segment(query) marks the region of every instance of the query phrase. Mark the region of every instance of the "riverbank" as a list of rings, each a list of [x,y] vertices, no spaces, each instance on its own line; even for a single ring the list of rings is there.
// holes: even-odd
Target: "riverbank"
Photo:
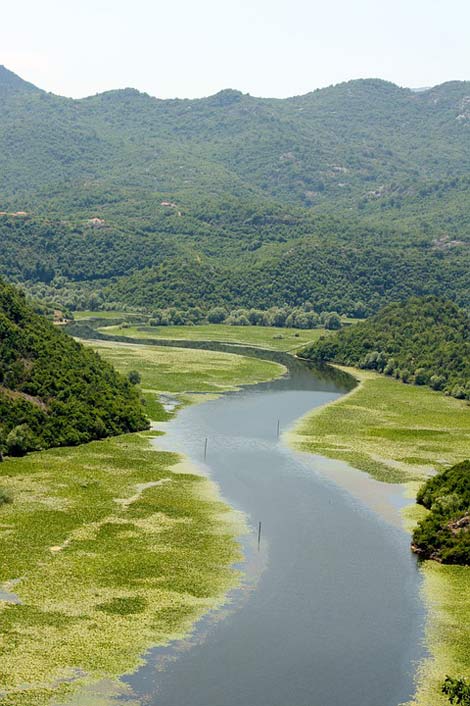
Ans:
[[[171,451],[157,451],[151,442],[160,433],[150,432],[111,438],[82,446],[38,452],[19,459],[8,458],[0,466],[0,484],[13,496],[13,503],[1,507],[0,544],[0,622],[1,702],[6,706],[26,706],[68,702],[75,690],[109,678],[105,693],[121,688],[113,679],[138,667],[148,647],[183,637],[203,614],[224,602],[227,591],[237,585],[241,575],[231,567],[242,559],[238,538],[245,531],[244,518],[222,501],[215,484]],[[169,418],[155,396],[160,391],[220,391],[283,375],[286,369],[274,363],[213,352],[194,352],[165,349],[165,365],[161,365],[161,351],[131,350],[113,346],[105,351],[122,373],[135,368],[141,373],[152,419]]]
[[[2,704],[10,706],[49,704],[51,696],[63,698],[80,684],[136,669],[147,647],[183,636],[203,613],[219,604],[239,578],[231,566],[241,558],[236,538],[242,530],[242,520],[221,500],[212,482],[197,473],[172,471],[180,459],[176,454],[156,451],[151,445],[152,432],[116,437],[78,447],[35,453],[21,459],[8,459],[1,465],[1,483],[13,494],[13,502],[1,509],[0,552],[2,556],[0,581],[11,594],[9,602],[0,601],[1,642],[0,647]]]
[[[332,404],[307,416],[297,424],[293,432],[292,441],[298,449],[342,460],[380,480],[395,483],[421,480],[436,471],[470,457],[470,410],[465,402],[422,387],[406,385],[391,378],[368,371],[345,368],[339,367],[349,373],[360,382],[349,394]]]
[[[233,326],[225,324],[207,324],[188,326],[163,326],[155,327],[140,325],[119,324],[106,326],[104,319],[98,331],[107,335],[125,336],[136,339],[169,339],[191,341],[216,341],[230,343],[236,345],[254,346],[263,349],[283,351],[294,351],[304,347],[316,341],[322,336],[327,335],[331,332],[321,327],[314,329],[302,329],[260,326]]]
[[[345,368],[359,381],[359,385],[347,395],[325,407],[308,414],[298,422],[289,437],[290,443],[299,450],[342,460],[382,481],[389,483],[406,483],[409,494],[414,496],[419,483],[431,473],[470,457],[470,414],[467,404],[422,387],[408,386],[395,380],[370,372]],[[439,565],[433,562],[422,562],[421,569],[424,577],[423,596],[427,609],[426,645],[430,655],[418,671],[416,696],[412,706],[438,706],[449,703],[439,690],[446,674],[470,677],[470,568]],[[409,530],[426,510],[413,504],[403,511],[403,521]]]
[[[157,345],[142,345],[130,343],[100,340],[82,340],[84,344],[90,346],[122,373],[126,375],[132,370],[138,370],[142,379],[142,388],[147,392],[154,391],[158,393],[165,392],[187,394],[191,392],[218,393],[237,389],[242,385],[254,384],[277,378],[287,373],[285,366],[271,361],[237,354],[200,349],[191,349],[175,347],[161,347]]]

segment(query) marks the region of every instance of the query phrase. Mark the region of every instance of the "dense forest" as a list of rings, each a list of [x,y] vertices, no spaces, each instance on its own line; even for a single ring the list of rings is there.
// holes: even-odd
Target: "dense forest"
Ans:
[[[303,352],[304,356],[318,362],[330,361],[372,370],[395,377],[403,382],[419,385],[427,385],[436,390],[441,390],[459,399],[470,399],[470,320],[468,314],[453,303],[434,296],[413,297],[405,301],[388,305],[373,316],[355,326],[343,329],[333,336],[320,340]]]
[[[2,244],[1,275],[25,287],[35,297],[71,309],[130,306],[149,308],[188,307],[266,308],[312,302],[317,310],[353,315],[357,308],[370,315],[385,303],[423,294],[444,295],[463,307],[470,307],[470,241],[468,203],[470,196],[469,83],[453,82],[419,93],[379,80],[353,81],[286,100],[259,99],[230,90],[200,100],[159,100],[127,88],[76,101],[48,94],[0,67],[0,239]]]
[[[244,227],[231,221],[230,212],[225,212],[223,225],[215,226],[191,215],[175,225],[173,214],[162,225],[150,227],[116,221],[97,225],[83,221],[72,222],[20,216],[0,216],[0,234],[3,256],[0,263],[0,274],[25,287],[35,298],[48,300],[59,308],[79,309],[120,308],[127,306],[153,308],[201,306],[206,309],[216,306],[266,309],[272,306],[298,306],[310,300],[318,311],[334,310],[353,317],[358,309],[369,315],[379,309],[382,304],[415,295],[434,294],[454,299],[461,306],[470,307],[470,248],[468,242],[453,243],[436,240],[435,233],[423,239],[407,236],[382,222],[375,227],[323,215],[311,223],[312,215],[293,217],[291,223],[273,218],[269,226],[260,227],[256,221]],[[239,204],[240,214],[248,204]]]
[[[12,455],[21,455],[29,451],[47,447],[76,444],[117,434],[147,428],[148,424],[137,390],[94,352],[74,340],[39,314],[27,303],[23,294],[0,281],[0,452]]]
[[[413,550],[423,558],[432,559],[446,563],[470,565],[470,461],[465,461],[450,468],[427,480],[423,487],[418,491],[417,502],[431,511],[418,525],[413,534]]]
[[[112,91],[80,100],[67,99],[44,92],[2,67],[0,71],[1,119],[0,139],[2,162],[0,189],[20,211],[19,198],[24,206],[47,198],[85,204],[95,207],[113,200],[113,192],[119,188],[139,189],[177,195],[266,195],[285,202],[310,205],[334,200],[350,204],[358,198],[388,196],[398,181],[452,177],[468,174],[470,166],[468,82],[450,82],[419,93],[376,79],[352,81],[284,100],[258,98],[229,89],[204,99],[160,100],[131,89]]]

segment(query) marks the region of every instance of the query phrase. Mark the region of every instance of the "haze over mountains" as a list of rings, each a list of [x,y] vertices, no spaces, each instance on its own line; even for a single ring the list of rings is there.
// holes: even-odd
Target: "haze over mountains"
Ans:
[[[103,301],[147,306],[213,304],[265,306],[322,299],[318,306],[346,311],[363,299],[372,311],[385,301],[414,293],[443,293],[443,287],[460,304],[469,305],[469,265],[470,82],[451,82],[418,92],[376,79],[353,81],[288,99],[260,99],[229,89],[199,100],[160,100],[128,88],[79,100],[67,99],[44,92],[2,67],[0,73],[0,210],[10,213],[27,212],[27,216],[2,216],[0,234],[8,259],[2,263],[2,274],[26,284],[34,293],[71,306],[82,306],[90,295]]]

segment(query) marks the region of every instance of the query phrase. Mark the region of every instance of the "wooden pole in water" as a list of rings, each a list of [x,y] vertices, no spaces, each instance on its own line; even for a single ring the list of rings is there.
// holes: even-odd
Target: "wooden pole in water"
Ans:
[[[280,421],[278,418],[277,425],[277,437],[279,440],[280,434]]]
[[[262,524],[260,520],[258,527],[258,552],[260,549],[261,534],[261,530]]]
[[[206,436],[205,440],[204,449],[204,460],[206,460],[207,454],[208,439]]]

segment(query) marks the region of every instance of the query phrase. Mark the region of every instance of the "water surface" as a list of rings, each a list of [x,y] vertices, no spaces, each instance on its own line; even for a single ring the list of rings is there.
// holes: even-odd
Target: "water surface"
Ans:
[[[253,532],[244,542],[248,575],[245,589],[234,592],[228,609],[202,620],[189,640],[149,651],[145,666],[125,679],[140,702],[157,706],[395,706],[411,697],[416,663],[422,657],[423,609],[419,599],[420,577],[415,558],[409,552],[409,535],[377,514],[323,473],[321,459],[290,451],[277,436],[277,423],[285,430],[310,409],[332,401],[348,388],[348,379],[319,371],[314,375],[305,365],[295,362],[287,378],[246,388],[212,401],[186,408],[168,426],[166,436],[155,440],[159,447],[183,453],[198,464],[219,484],[224,499],[247,514]],[[260,553],[256,550],[258,521],[263,523]],[[207,457],[204,463],[204,439],[208,438]]]

